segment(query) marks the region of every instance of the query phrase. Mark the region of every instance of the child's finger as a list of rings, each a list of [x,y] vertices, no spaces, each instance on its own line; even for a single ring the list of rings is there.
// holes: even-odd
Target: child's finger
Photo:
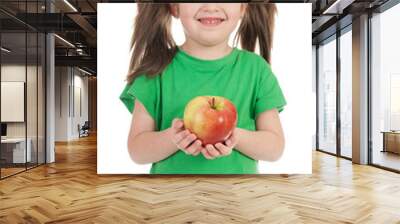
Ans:
[[[228,135],[227,139],[231,138],[233,134],[233,131],[230,131]]]
[[[215,146],[215,149],[216,147],[218,151],[219,149],[220,154],[224,155],[225,156],[230,154],[231,152],[231,148],[228,147],[221,143],[217,143]]]
[[[209,144],[208,145],[207,143],[206,148],[208,152],[211,156],[216,157],[220,156],[220,153],[215,149],[213,145]]]
[[[188,148],[184,151],[188,152],[188,153],[193,155],[196,151],[197,153],[198,148],[201,147],[201,141],[199,140],[194,141],[189,147],[186,147]]]
[[[201,142],[200,143],[200,145],[197,149],[193,154],[194,155],[198,155],[202,150],[206,150],[205,149],[203,146],[203,145],[202,141],[198,139],[197,141]]]
[[[203,144],[201,140],[199,139],[195,141],[199,141],[200,143],[200,145],[193,154],[195,156],[196,156],[201,153],[202,150],[206,150],[205,149],[203,146]]]
[[[181,131],[175,134],[174,136],[174,140],[177,145],[180,141],[181,141],[188,135],[191,133],[187,130],[182,130],[184,131]]]
[[[225,141],[225,145],[232,148],[233,146],[237,144],[237,139],[235,135],[233,134]]]
[[[197,138],[196,135],[192,134],[190,134],[187,136],[179,142],[178,143],[178,148],[183,149],[185,149]]]
[[[201,152],[206,159],[210,159],[211,160],[215,158],[211,156],[208,152],[206,148],[203,148],[201,151]]]
[[[236,139],[227,139],[224,143],[224,145],[230,148],[232,148],[237,144]]]
[[[201,153],[202,149],[202,147],[199,147],[196,152],[195,152],[191,155],[196,156]]]
[[[173,121],[173,125],[172,125],[175,130],[179,130],[183,128],[184,124],[181,119],[179,119],[175,118]]]
[[[231,147],[232,141],[229,139],[228,138],[225,142],[225,144],[227,147]]]

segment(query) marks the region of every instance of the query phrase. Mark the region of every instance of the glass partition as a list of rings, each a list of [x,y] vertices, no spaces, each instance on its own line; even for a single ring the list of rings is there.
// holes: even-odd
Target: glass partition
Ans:
[[[36,166],[45,163],[45,63],[46,56],[45,47],[46,42],[45,35],[38,30],[13,18],[11,14],[6,14],[0,11],[0,45],[1,49],[0,64],[1,97],[0,101],[1,121],[0,168],[0,178],[4,178]],[[1,1],[0,7],[5,7],[9,9],[15,8],[15,13],[20,14],[25,12],[32,13],[40,13],[44,12],[44,1],[19,1],[18,3],[9,1]]]
[[[341,156],[352,158],[352,36],[351,25],[348,31],[344,33],[340,36],[340,123],[340,133],[341,145],[340,150]]]
[[[318,124],[318,149],[327,152],[336,154],[336,41],[335,36],[325,43],[320,44],[318,48],[318,102],[318,115],[319,119]]]
[[[398,23],[400,20],[400,4],[399,4],[379,14],[374,15],[371,19],[372,39],[372,52],[371,95],[371,129],[372,151],[370,156],[372,164],[395,170],[400,171],[400,65],[399,61],[400,55],[400,34],[398,31]]]
[[[45,34],[41,33],[38,33],[38,61],[37,68],[38,72],[37,77],[37,103],[38,101],[37,110],[37,127],[38,131],[37,136],[37,148],[38,146],[37,155],[37,161],[39,165],[45,163],[46,159],[45,150],[46,147],[45,142],[45,113],[46,115],[45,108],[45,99],[46,99],[45,95],[46,91],[45,90],[46,86],[45,81],[46,81],[45,77],[45,69],[46,61],[45,63],[46,58],[45,45],[46,43]]]
[[[27,134],[26,109],[26,92],[27,88],[26,81],[27,70],[26,61],[26,32],[20,32],[18,33],[1,33],[1,40],[1,104],[0,108],[1,112],[2,136],[1,143],[1,175],[4,177],[26,170],[26,162],[30,162],[31,155],[31,151],[27,150],[26,132]]]
[[[38,117],[37,108],[38,103],[37,100],[37,94],[38,90],[37,85],[38,68],[37,65],[38,61],[37,50],[37,45],[38,37],[36,32],[28,32],[27,35],[27,97],[26,101],[27,105],[27,144],[28,142],[27,150],[31,152],[30,155],[30,159],[27,164],[28,169],[29,168],[37,165],[37,151],[38,147],[37,140],[37,121],[38,123],[37,115]]]

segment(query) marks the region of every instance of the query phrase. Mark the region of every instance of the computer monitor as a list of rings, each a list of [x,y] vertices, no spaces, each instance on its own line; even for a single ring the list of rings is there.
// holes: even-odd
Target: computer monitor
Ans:
[[[1,134],[2,138],[3,136],[7,136],[7,124],[5,123],[1,123]]]

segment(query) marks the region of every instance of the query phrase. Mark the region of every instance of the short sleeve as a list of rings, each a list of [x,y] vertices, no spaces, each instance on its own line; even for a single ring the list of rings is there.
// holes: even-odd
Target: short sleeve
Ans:
[[[255,103],[255,119],[262,112],[276,108],[279,112],[283,111],[285,104],[286,106],[286,101],[281,88],[276,77],[273,73],[271,69],[269,64],[265,62],[264,65],[266,66],[262,66],[261,73],[260,82],[258,86]]]
[[[121,94],[120,99],[129,111],[132,113],[134,108],[134,100],[137,99],[143,104],[149,114],[156,120],[157,98],[158,92],[157,77],[148,77],[145,75],[140,75],[131,83],[126,85]]]

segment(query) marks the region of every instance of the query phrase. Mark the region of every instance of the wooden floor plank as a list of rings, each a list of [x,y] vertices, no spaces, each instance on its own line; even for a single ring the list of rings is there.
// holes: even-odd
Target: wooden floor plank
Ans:
[[[341,159],[319,152],[313,152],[313,175],[292,175],[288,176],[274,175],[246,176],[169,176],[157,177],[126,175],[96,175],[96,136],[91,136],[82,140],[56,144],[56,163],[45,165],[0,181],[0,223],[400,223],[400,175],[373,167],[352,164],[350,161]]]

